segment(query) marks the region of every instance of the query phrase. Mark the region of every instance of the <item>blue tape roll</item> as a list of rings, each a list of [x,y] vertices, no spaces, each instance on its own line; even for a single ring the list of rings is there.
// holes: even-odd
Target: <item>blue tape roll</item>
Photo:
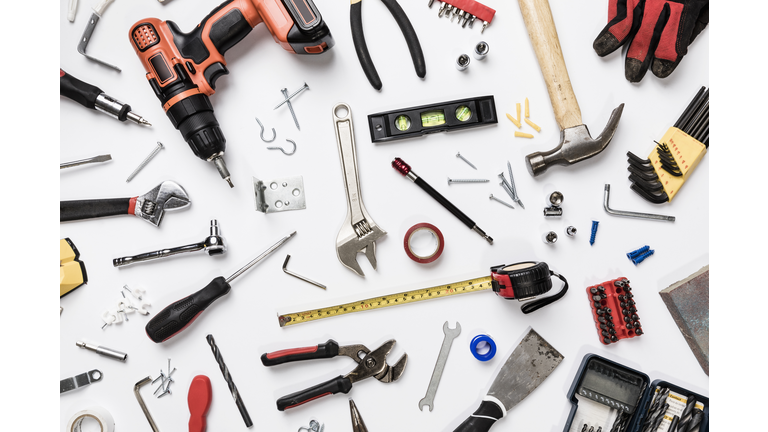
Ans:
[[[470,346],[470,350],[473,355],[477,360],[482,361],[486,361],[490,360],[495,356],[497,348],[495,343],[491,337],[483,334],[484,335],[478,335],[471,340]],[[479,354],[477,350],[478,345],[483,342],[489,343],[490,349],[486,354]]]

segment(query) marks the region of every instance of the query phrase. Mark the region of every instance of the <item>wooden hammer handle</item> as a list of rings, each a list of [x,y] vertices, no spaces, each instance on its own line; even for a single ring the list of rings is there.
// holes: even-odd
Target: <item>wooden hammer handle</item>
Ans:
[[[561,129],[565,129],[583,124],[580,109],[574,93],[563,56],[548,0],[518,0],[521,11],[543,75],[546,83],[556,119]]]

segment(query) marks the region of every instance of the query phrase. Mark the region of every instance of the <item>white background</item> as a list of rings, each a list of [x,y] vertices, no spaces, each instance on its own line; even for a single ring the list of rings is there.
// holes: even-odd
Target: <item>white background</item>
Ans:
[[[154,124],[151,129],[120,122],[61,98],[61,162],[110,152],[113,162],[62,171],[61,200],[141,195],[168,178],[182,184],[194,202],[188,210],[167,214],[159,229],[130,216],[61,224],[59,236],[72,238],[88,268],[89,283],[61,300],[60,379],[98,368],[104,373],[103,381],[60,397],[60,429],[76,411],[98,404],[112,412],[119,430],[147,430],[146,421],[132,394],[133,384],[150,374],[154,379],[170,358],[177,369],[171,395],[156,400],[148,386],[141,392],[161,430],[185,430],[188,419],[186,392],[194,375],[209,375],[215,396],[208,417],[209,430],[240,430],[244,426],[204,337],[213,334],[258,430],[295,430],[316,417],[331,431],[351,429],[346,395],[334,395],[284,413],[275,410],[275,399],[352,370],[354,363],[346,358],[263,368],[258,357],[266,351],[317,344],[331,337],[342,345],[361,343],[372,349],[391,337],[397,339],[391,362],[408,352],[409,363],[401,380],[387,385],[370,380],[359,382],[350,393],[370,430],[451,430],[476,408],[498,369],[528,325],[533,327],[566,357],[552,376],[496,426],[500,430],[562,430],[570,406],[565,396],[583,355],[594,352],[708,396],[709,383],[657,293],[709,263],[709,161],[727,146],[715,144],[672,204],[655,206],[628,190],[626,151],[644,156],[675,121],[702,84],[709,86],[709,29],[703,31],[674,75],[662,81],[649,73],[639,86],[625,81],[621,52],[599,59],[590,45],[605,23],[606,2],[551,2],[561,44],[585,123],[596,137],[617,104],[627,104],[613,143],[599,156],[573,167],[555,167],[535,180],[525,170],[524,155],[553,148],[560,138],[547,92],[516,1],[494,3],[496,18],[481,36],[479,27],[462,29],[426,6],[427,1],[401,2],[420,38],[429,72],[423,81],[415,75],[403,37],[382,2],[364,1],[363,17],[369,49],[384,85],[382,92],[373,91],[362,72],[352,46],[347,2],[316,1],[336,40],[334,49],[315,57],[290,55],[277,45],[262,25],[226,54],[230,75],[220,79],[211,101],[229,145],[225,157],[236,187],[230,190],[212,165],[196,159],[166,117],[127,38],[133,22],[149,17],[174,20],[182,30],[191,30],[219,1],[172,1],[166,5],[147,0],[137,2],[117,1],[103,14],[87,52],[124,69],[120,74],[79,56],[75,47],[90,14],[90,4],[82,1],[74,25],[66,21],[66,2],[60,2],[60,64],[64,70],[127,103]],[[275,314],[487,275],[489,266],[526,260],[544,261],[570,281],[571,289],[564,299],[533,314],[523,316],[516,301],[504,301],[487,292],[351,315],[280,329]],[[229,275],[293,229],[299,233],[271,257],[234,282],[232,293],[213,304],[187,331],[159,346],[143,333],[147,318],[131,314],[130,321],[101,330],[100,313],[118,303],[122,284],[147,288],[153,312],[207,284],[213,277]],[[341,100],[352,107],[363,198],[370,215],[389,234],[377,243],[377,272],[359,255],[366,278],[358,277],[339,263],[333,247],[346,207],[330,108]],[[376,112],[491,94],[495,96],[499,125],[381,145],[371,144],[365,116]],[[584,287],[621,276],[631,279],[645,335],[604,348],[597,338]],[[264,180],[302,174],[307,196],[307,210],[266,215],[254,211],[252,175]],[[215,217],[230,248],[225,256],[189,255],[121,269],[112,268],[111,258],[200,241]],[[425,266],[414,263],[404,254],[402,240],[407,228],[420,221],[437,225],[446,237],[446,251],[436,263]],[[492,247],[389,166],[398,155],[417,173],[477,222],[495,241]],[[424,396],[443,336],[441,329],[445,320],[462,323],[462,333],[454,343],[431,413],[418,411],[417,402]],[[510,210],[487,199],[489,193],[507,199],[495,180],[510,160],[525,209]],[[532,141],[511,137],[516,127],[503,117],[528,96],[532,120],[543,128]],[[602,210],[603,184],[612,184],[612,208],[675,215],[674,223],[615,218]],[[499,350],[492,362],[480,363],[469,353],[469,340],[480,332],[494,336]],[[277,145],[290,137],[299,148],[293,157],[265,149],[254,116],[278,133]],[[303,131],[296,130],[287,107],[271,110],[281,99],[280,88],[296,89],[306,81],[312,89],[295,99],[294,106]],[[463,74],[455,70],[452,61],[484,39],[492,49],[484,62],[474,60]],[[129,353],[125,364],[76,348],[76,340],[86,340]],[[555,189],[565,194],[563,219],[542,218],[545,197]],[[286,254],[292,254],[290,269],[328,285],[327,292],[285,275],[279,268]],[[158,141],[167,147],[128,185],[124,180]],[[624,254],[647,243],[657,253],[636,268]],[[445,176],[491,178],[487,185],[446,185]],[[561,237],[555,246],[546,246],[539,237],[551,229]],[[591,220],[601,221],[594,247],[588,243]],[[458,150],[480,168],[476,172],[454,156]],[[562,234],[568,224],[579,228],[575,240]]]

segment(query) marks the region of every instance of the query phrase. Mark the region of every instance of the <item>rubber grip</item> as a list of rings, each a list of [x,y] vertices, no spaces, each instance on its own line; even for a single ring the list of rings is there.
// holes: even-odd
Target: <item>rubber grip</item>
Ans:
[[[362,23],[361,8],[362,0],[351,4],[350,18],[352,37],[358,59],[367,78],[374,89],[381,90],[382,83],[370,56],[366,43]]]
[[[95,103],[98,96],[103,92],[100,88],[84,82],[72,76],[61,69],[60,70],[60,95],[68,98],[90,109],[95,109]]]
[[[410,21],[400,5],[396,0],[381,0],[392,14],[400,28],[405,38],[414,66],[417,76],[424,79],[426,73],[426,67],[422,49],[417,35]]]
[[[189,432],[205,432],[207,425],[206,416],[212,401],[212,388],[210,380],[206,375],[196,375],[193,379],[190,385],[187,398],[190,415],[188,426]]]
[[[331,358],[337,356],[339,352],[339,344],[330,338],[326,343],[311,347],[288,349],[270,353],[266,353],[261,356],[261,360],[264,366],[273,366],[285,363],[299,361],[315,359]]]
[[[427,183],[420,177],[413,181],[442,205],[465,224],[468,228],[472,229],[476,224],[466,215]]]
[[[293,408],[303,404],[327,395],[339,393],[348,393],[352,387],[352,382],[349,378],[339,375],[339,376],[323,383],[301,391],[280,398],[277,402],[277,407],[279,411],[283,411],[287,409]]]
[[[168,306],[161,311],[147,323],[145,330],[149,338],[156,343],[164,342],[179,333],[192,323],[200,314],[216,300],[229,292],[231,287],[226,281],[224,277],[216,277],[207,286],[189,296],[178,301]]]
[[[64,201],[60,201],[60,222],[70,221],[118,215],[129,214],[130,202],[131,198],[117,198],[113,199],[84,200]]]
[[[482,401],[480,407],[469,417],[454,430],[454,432],[485,432],[490,430],[490,429],[496,422],[498,420],[504,416],[502,409],[495,403],[488,401]]]

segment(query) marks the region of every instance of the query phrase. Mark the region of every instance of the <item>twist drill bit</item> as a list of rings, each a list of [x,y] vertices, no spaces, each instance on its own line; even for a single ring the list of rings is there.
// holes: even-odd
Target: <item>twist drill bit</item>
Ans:
[[[225,380],[235,401],[237,407],[247,427],[251,427],[253,423],[235,385],[212,335],[210,334],[205,337],[210,346],[215,359],[219,366]]]

